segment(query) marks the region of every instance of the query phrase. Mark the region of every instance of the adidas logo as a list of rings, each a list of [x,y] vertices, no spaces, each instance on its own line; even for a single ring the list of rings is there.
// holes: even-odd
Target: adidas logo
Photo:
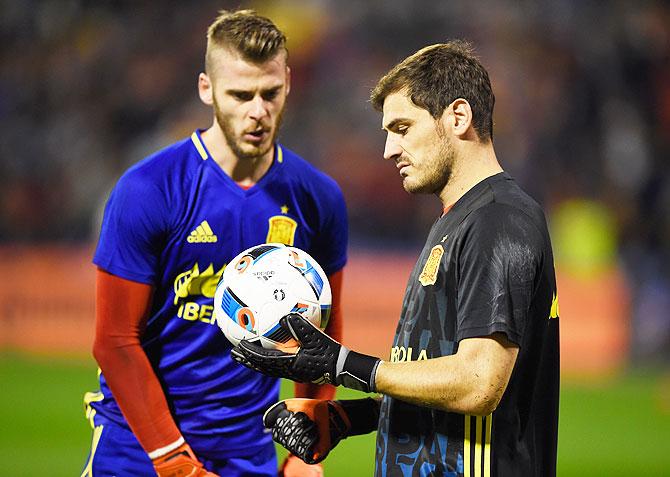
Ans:
[[[213,232],[207,221],[208,220],[204,220],[193,230],[187,238],[187,243],[213,243],[217,242],[218,238]]]

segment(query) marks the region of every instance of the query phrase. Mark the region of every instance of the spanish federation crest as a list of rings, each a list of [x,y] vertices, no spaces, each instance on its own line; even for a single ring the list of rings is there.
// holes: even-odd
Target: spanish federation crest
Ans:
[[[438,244],[432,248],[427,260],[419,277],[420,283],[424,286],[435,284],[437,278],[440,262],[444,252],[442,245]]]
[[[291,218],[284,215],[277,215],[269,218],[269,228],[266,240],[269,243],[282,243],[291,247],[294,243],[295,234],[297,227],[297,222]]]

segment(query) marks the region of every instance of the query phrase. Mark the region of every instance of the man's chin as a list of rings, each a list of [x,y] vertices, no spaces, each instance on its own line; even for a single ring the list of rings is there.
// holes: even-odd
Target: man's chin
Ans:
[[[410,178],[405,177],[403,180],[402,185],[406,192],[413,194],[417,193],[421,193],[421,187],[415,183],[408,179]]]
[[[434,188],[427,184],[419,184],[415,182],[409,181],[406,177],[403,181],[403,187],[405,191],[411,194],[430,194],[434,192]]]
[[[244,143],[238,146],[238,155],[242,158],[254,158],[262,156],[266,154],[271,150],[273,146],[273,142],[269,141],[258,144]]]

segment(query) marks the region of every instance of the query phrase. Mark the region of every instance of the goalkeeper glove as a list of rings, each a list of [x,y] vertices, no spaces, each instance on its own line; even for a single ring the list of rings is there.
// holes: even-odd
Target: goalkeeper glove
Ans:
[[[374,383],[376,371],[380,362],[378,358],[351,351],[327,335],[299,314],[291,313],[281,318],[280,325],[289,331],[301,345],[296,354],[262,348],[256,344],[243,340],[230,351],[234,360],[250,368],[271,376],[286,378],[300,382],[341,385],[366,392],[374,392],[375,388]]]
[[[263,418],[264,425],[272,431],[273,439],[308,464],[314,464],[322,461],[341,440],[349,436],[369,433],[376,428],[379,414],[379,401],[370,398],[338,401],[296,398],[278,402],[267,410]]]
[[[188,444],[185,443],[177,448],[165,455],[152,459],[154,468],[158,477],[219,477],[215,474],[207,471],[202,464],[197,458]]]

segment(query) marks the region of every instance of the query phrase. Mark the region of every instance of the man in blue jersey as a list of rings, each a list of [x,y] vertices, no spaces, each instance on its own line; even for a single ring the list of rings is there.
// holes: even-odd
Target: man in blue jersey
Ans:
[[[91,451],[82,476],[198,476],[277,475],[274,445],[262,422],[262,413],[278,399],[279,382],[242,367],[230,358],[231,347],[212,318],[214,290],[226,263],[245,248],[265,242],[280,242],[305,249],[320,263],[329,276],[333,290],[333,313],[327,329],[330,334],[341,337],[341,322],[338,310],[342,271],[346,261],[347,223],[343,194],[333,180],[275,141],[290,86],[285,37],[271,21],[249,10],[221,12],[207,32],[206,71],[198,77],[199,98],[214,110],[212,126],[160,151],[133,166],[119,179],[106,205],[98,246],[93,261],[98,266],[96,288],[96,333],[93,353],[100,367],[100,392],[86,394],[87,415],[94,430]],[[307,465],[290,455],[283,467],[283,475],[322,475],[320,467]],[[334,390],[302,385],[295,390],[302,396],[332,398]]]

